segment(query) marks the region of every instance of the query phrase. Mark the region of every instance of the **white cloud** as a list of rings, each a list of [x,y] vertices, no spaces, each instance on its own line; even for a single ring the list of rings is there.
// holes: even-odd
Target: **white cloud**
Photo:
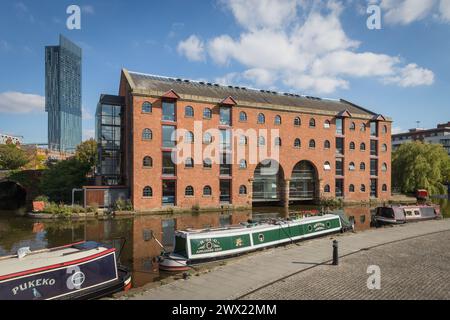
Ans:
[[[436,0],[381,0],[381,6],[382,10],[385,21],[389,24],[395,24],[406,25],[411,23],[417,21],[421,20],[427,17],[432,11],[436,3]]]
[[[5,92],[0,94],[0,113],[19,114],[31,113],[40,112],[44,112],[45,106],[45,98],[42,96],[31,94],[27,94],[19,92]]]
[[[82,119],[85,120],[90,120],[94,119],[94,117],[89,111],[87,108],[83,107],[82,110]]]
[[[415,64],[409,64],[400,70],[396,76],[390,77],[385,78],[384,81],[389,84],[393,83],[403,87],[428,86],[434,84],[434,73],[429,70],[422,68]]]
[[[198,53],[187,59],[196,61],[205,50],[213,62],[221,66],[228,67],[233,66],[236,62],[245,69],[241,72],[231,71],[215,81],[222,84],[248,83],[252,86],[265,87],[277,87],[277,84],[283,84],[291,89],[319,93],[332,93],[339,89],[349,89],[351,78],[369,78],[377,80],[384,84],[408,87],[423,85],[430,85],[435,81],[433,72],[412,63],[406,66],[402,58],[381,53],[360,50],[360,42],[349,37],[342,26],[341,17],[344,8],[341,2],[330,0],[318,3],[310,0],[258,1],[230,0],[226,6],[233,14],[238,24],[244,28],[239,36],[233,37],[227,34],[220,35],[208,40],[204,49],[203,44],[195,35],[189,46],[185,45],[188,41],[180,43],[187,47],[202,48],[192,51]],[[392,0],[384,0],[384,5],[392,9]],[[282,19],[272,16],[272,12],[278,12]],[[274,5],[273,11],[267,9]],[[411,16],[417,17],[417,13]]]
[[[297,7],[300,2],[299,0],[223,0],[222,3],[231,10],[238,23],[243,27],[249,30],[254,30],[262,27],[277,28],[285,27],[295,19],[297,14]]]
[[[441,0],[440,2],[439,9],[441,18],[445,21],[450,22],[450,1],[448,0]]]
[[[204,61],[205,57],[205,53],[204,44],[197,36],[193,35],[186,39],[187,40],[181,41],[178,45],[177,50],[180,55],[185,55],[188,60],[193,61]]]

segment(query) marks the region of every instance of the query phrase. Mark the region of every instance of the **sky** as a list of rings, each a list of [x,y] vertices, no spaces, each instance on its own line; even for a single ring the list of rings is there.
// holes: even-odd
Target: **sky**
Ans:
[[[122,69],[166,76],[323,97],[348,100],[376,112],[393,118],[393,132],[400,132],[416,127],[419,120],[421,127],[430,128],[450,120],[450,0],[232,0],[167,0],[163,1],[113,0],[68,1],[62,0],[0,0],[0,132],[24,136],[26,143],[47,143],[47,115],[44,111],[45,79],[44,49],[46,45],[57,45],[59,34],[66,36],[83,48],[82,100],[83,104],[83,138],[93,137],[95,130],[95,109],[101,93],[117,94]],[[81,7],[81,30],[69,30],[65,24],[69,16],[66,11],[71,4]],[[379,9],[382,29],[368,29],[367,21],[374,11],[366,12],[373,4]]]

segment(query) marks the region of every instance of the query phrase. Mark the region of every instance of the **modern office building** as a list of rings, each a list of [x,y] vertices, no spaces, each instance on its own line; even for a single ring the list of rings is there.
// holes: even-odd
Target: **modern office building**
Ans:
[[[59,46],[47,46],[45,50],[45,62],[46,68],[45,72],[46,82],[45,94],[46,100],[46,104],[45,109],[48,114],[48,139],[49,149],[64,152],[74,152],[76,148],[82,141],[82,107],[81,103],[82,55],[82,50],[72,42],[61,35]]]
[[[108,126],[107,132],[117,132],[107,137],[98,137],[101,144],[114,147],[104,149],[100,173],[104,172],[103,187],[126,188],[136,211],[158,210],[170,206],[183,209],[232,207],[246,208],[260,202],[286,205],[292,202],[316,201],[323,198],[341,198],[349,202],[377,200],[385,201],[391,198],[391,119],[344,100],[333,100],[260,90],[142,74],[123,70],[121,76],[119,96],[108,103],[100,103],[102,110],[97,112],[99,126]],[[183,161],[176,161],[180,147],[197,149],[191,157],[183,157]],[[217,139],[220,143],[215,158],[208,158],[205,154]],[[119,109],[123,111],[120,116],[121,136],[119,140],[117,124]],[[250,151],[255,149],[259,152],[255,162]],[[103,109],[106,104],[120,107]],[[265,155],[260,152],[266,147],[269,153]],[[120,139],[120,152],[116,147]]]
[[[424,129],[418,128],[414,129],[410,129],[409,132],[392,135],[392,145],[394,151],[401,145],[408,142],[416,141],[420,141],[429,143],[434,144],[441,144],[447,151],[450,157],[450,122],[446,122],[448,123],[438,125],[437,128],[429,129]]]

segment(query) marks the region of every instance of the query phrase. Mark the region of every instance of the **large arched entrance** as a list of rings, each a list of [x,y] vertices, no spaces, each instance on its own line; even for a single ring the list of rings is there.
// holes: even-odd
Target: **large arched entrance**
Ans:
[[[255,170],[254,176],[253,187],[253,203],[274,202],[279,202],[284,200],[283,190],[285,181],[284,180],[284,173],[282,168],[278,162],[274,160],[265,160],[258,165]]]
[[[289,199],[291,201],[312,201],[317,199],[317,187],[319,186],[318,175],[317,171],[315,167],[311,162],[307,161],[301,161],[294,167],[292,175],[290,182]]]
[[[26,204],[27,191],[19,184],[13,181],[2,181],[0,184],[0,210],[16,210],[21,208],[25,206]]]

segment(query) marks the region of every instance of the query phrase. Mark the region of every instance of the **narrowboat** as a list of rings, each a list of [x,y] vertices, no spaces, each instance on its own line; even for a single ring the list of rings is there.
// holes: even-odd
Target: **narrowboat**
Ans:
[[[429,220],[436,219],[441,217],[440,207],[436,205],[418,205],[416,206],[390,206],[378,207],[376,210],[375,216],[374,218],[377,223],[384,224],[403,224],[408,222]]]
[[[272,219],[268,221],[256,223],[250,222],[239,225],[222,228],[197,230],[190,229],[182,231],[175,231],[175,242],[174,252],[161,255],[159,258],[159,268],[164,271],[187,271],[194,265],[204,262],[216,259],[221,259],[232,256],[246,253],[260,249],[279,245],[301,240],[343,231],[343,224],[340,216],[335,214],[326,214],[314,216],[298,218],[286,220],[276,219]]]
[[[116,249],[96,242],[82,242],[51,249],[46,249],[32,252],[27,249],[21,249],[15,256],[0,257],[0,300],[92,300],[108,296],[120,291],[131,289],[131,275],[127,268],[121,266],[116,262]]]

